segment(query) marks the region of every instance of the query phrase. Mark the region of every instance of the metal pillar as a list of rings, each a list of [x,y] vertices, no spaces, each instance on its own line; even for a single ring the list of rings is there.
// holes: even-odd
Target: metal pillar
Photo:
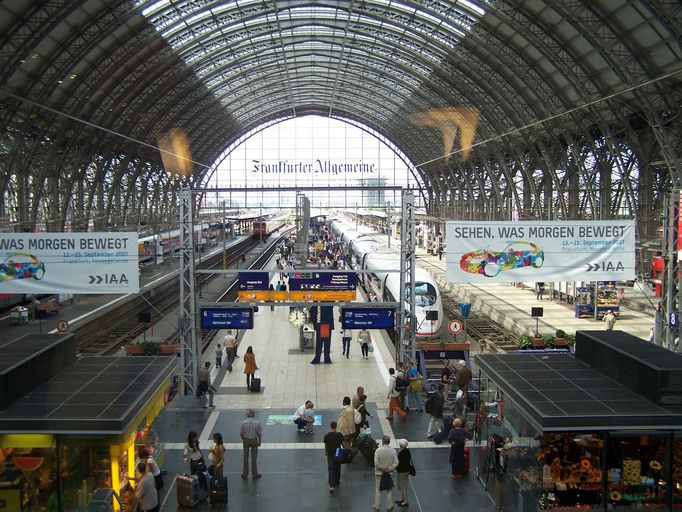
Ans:
[[[198,384],[198,365],[200,361],[198,350],[196,323],[196,305],[194,279],[194,248],[193,225],[193,195],[190,187],[182,187],[179,193],[180,231],[180,307],[178,323],[181,350],[180,355],[180,370],[179,375],[181,392],[185,395],[194,394]]]
[[[307,264],[309,230],[310,222],[310,200],[302,194],[297,194],[296,199],[296,238],[294,248],[294,252],[301,261],[301,264],[304,268]]]
[[[404,190],[402,197],[402,211],[400,260],[400,293],[402,300],[398,299],[400,303],[405,303],[398,311],[399,344],[397,360],[404,362],[406,346],[412,361],[416,360],[416,340],[415,333],[417,328],[415,312],[415,236],[416,230],[414,218],[414,193],[410,190]]]
[[[387,236],[387,240],[388,246],[390,249],[391,245],[391,222],[392,224],[391,217],[391,202],[389,201],[387,202],[386,213],[386,220]]]
[[[680,189],[673,189],[668,201],[664,205],[664,229],[663,238],[664,272],[661,306],[661,318],[663,329],[661,340],[662,345],[673,351],[680,351],[679,339],[676,340],[679,329],[677,325],[675,329],[671,328],[673,314],[677,314],[677,320],[680,316],[680,304],[682,304],[682,288],[680,284],[680,269],[678,257],[678,248],[681,193]],[[675,341],[679,342],[675,346]]]

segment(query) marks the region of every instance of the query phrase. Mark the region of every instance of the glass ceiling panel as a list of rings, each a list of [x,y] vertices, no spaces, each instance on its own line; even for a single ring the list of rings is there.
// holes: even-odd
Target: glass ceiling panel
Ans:
[[[449,50],[460,42],[485,13],[489,1],[455,0],[422,0],[418,7],[396,0],[366,0],[360,3],[343,2],[339,8],[317,5],[294,5],[278,10],[281,5],[265,0],[244,0],[221,2],[181,0],[134,0],[138,9],[188,64],[192,65],[196,74],[209,88],[219,88],[225,102],[229,102],[230,90],[242,90],[243,85],[257,80],[266,73],[275,74],[286,79],[289,72],[331,80],[338,66],[350,60],[356,80],[366,77],[400,90],[400,96],[410,97],[432,73],[434,67],[444,60]],[[367,67],[367,73],[358,73],[358,67]],[[338,36],[338,44],[329,41]],[[302,68],[304,60],[312,64]],[[263,65],[267,71],[258,72]],[[280,68],[273,66],[279,60]],[[297,26],[304,19],[306,24]]]

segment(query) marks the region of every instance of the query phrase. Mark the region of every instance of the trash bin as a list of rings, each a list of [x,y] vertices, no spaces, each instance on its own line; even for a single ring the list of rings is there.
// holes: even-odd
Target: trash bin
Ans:
[[[20,325],[28,323],[28,309],[20,306],[17,306],[10,311],[10,321],[11,325]]]
[[[301,338],[301,343],[300,348],[302,352],[306,349],[313,349],[314,347],[315,336],[315,332],[312,324],[305,324],[302,329]]]

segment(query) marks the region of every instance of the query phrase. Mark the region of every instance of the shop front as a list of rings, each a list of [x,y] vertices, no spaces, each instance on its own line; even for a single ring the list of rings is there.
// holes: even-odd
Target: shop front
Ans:
[[[479,406],[480,446],[475,449],[474,460],[479,480],[490,492],[498,508],[508,511],[562,510],[621,511],[637,509],[682,510],[682,410],[678,405],[660,404],[637,393],[570,354],[486,355],[475,356],[481,375],[481,398]],[[666,360],[682,369],[680,356],[672,354]],[[682,385],[676,390],[682,398]],[[678,401],[668,396],[667,403]]]
[[[144,445],[159,462],[163,463],[163,445],[150,429],[151,423],[164,405],[164,397],[176,365],[174,358],[152,357],[87,357],[66,365],[54,377],[0,411],[0,511],[22,512],[27,511],[86,511],[96,489],[112,489],[124,501],[134,486],[133,476],[139,447]]]

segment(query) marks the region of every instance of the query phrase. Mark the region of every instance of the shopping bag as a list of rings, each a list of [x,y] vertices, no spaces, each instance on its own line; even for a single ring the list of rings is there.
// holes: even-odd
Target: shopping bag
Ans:
[[[380,491],[386,491],[391,490],[394,486],[393,480],[391,474],[387,472],[383,472],[381,476],[380,483],[380,488],[379,486]]]

